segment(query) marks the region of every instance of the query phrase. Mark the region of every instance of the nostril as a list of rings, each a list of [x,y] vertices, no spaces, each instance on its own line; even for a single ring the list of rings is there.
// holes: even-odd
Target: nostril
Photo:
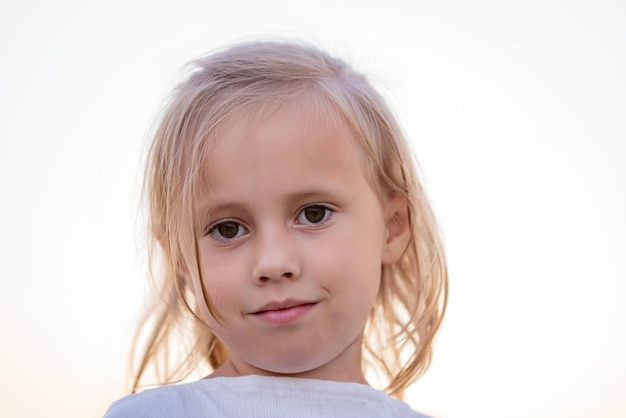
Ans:
[[[260,275],[262,274],[256,275],[255,275],[257,283],[267,283],[272,281],[285,279],[292,280],[296,278],[298,276],[294,272],[288,271],[281,274],[274,275],[270,274]]]

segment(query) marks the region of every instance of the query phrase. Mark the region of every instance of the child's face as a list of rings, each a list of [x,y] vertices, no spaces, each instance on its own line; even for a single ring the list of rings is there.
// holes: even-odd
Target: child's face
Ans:
[[[362,333],[379,288],[382,264],[386,250],[386,215],[383,205],[364,177],[357,155],[355,141],[347,131],[325,128],[323,124],[309,121],[298,106],[285,106],[257,124],[229,123],[219,132],[207,162],[210,193],[200,197],[199,214],[206,232],[199,238],[200,270],[211,300],[225,321],[220,325],[204,310],[203,317],[229,349],[231,365],[241,374],[279,373],[284,374],[303,373],[307,376],[329,379],[362,381],[361,362]]]

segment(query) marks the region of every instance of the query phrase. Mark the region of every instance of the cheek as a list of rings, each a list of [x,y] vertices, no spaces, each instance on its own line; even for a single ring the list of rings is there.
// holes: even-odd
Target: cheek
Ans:
[[[361,286],[368,286],[378,288],[380,278],[382,255],[382,233],[374,228],[364,231],[353,228],[347,228],[326,237],[322,242],[317,242],[310,252],[316,256],[310,258],[309,268],[313,269],[318,272],[317,277],[326,282],[331,286],[338,288],[346,287],[348,292],[353,292]]]
[[[241,278],[245,276],[243,269],[243,264],[240,259],[237,263],[231,255],[221,254],[218,256],[201,256],[200,265],[202,280],[211,304],[220,313],[227,314],[226,309],[238,309],[239,305],[238,289],[242,288]],[[209,325],[215,326],[215,319],[209,314],[207,318],[208,309],[203,310],[203,318]]]
[[[339,334],[354,337],[365,325],[371,311],[375,304],[381,281],[381,270],[380,255],[376,258],[376,246],[359,245],[351,240],[349,241],[339,242],[340,246],[326,247],[324,251],[319,252],[312,269],[316,272],[311,274],[317,284],[327,292],[330,302],[328,311],[330,323],[339,330]],[[320,331],[319,339],[324,338],[325,333]]]

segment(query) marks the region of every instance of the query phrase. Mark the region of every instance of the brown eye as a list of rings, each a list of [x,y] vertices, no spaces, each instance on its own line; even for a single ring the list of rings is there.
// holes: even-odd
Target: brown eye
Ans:
[[[244,227],[237,222],[233,221],[225,221],[219,223],[215,225],[210,229],[208,234],[217,240],[228,240],[237,238],[244,235],[247,231]]]
[[[306,225],[312,225],[319,224],[325,221],[329,218],[333,211],[325,206],[319,205],[313,205],[305,208],[301,211],[298,217],[298,223]]]

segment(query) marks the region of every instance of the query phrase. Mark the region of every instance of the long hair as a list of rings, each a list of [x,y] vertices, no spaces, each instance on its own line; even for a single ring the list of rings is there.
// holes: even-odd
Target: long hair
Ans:
[[[133,347],[132,392],[137,391],[152,371],[158,384],[173,383],[187,379],[199,370],[211,371],[220,366],[228,357],[227,349],[200,318],[199,310],[202,305],[214,316],[219,317],[200,278],[197,243],[198,224],[194,214],[194,196],[207,187],[203,182],[202,167],[217,130],[226,119],[233,117],[259,117],[287,100],[305,101],[307,111],[320,115],[331,123],[342,123],[351,130],[358,143],[363,172],[378,197],[400,195],[406,200],[409,212],[411,237],[405,252],[395,265],[383,265],[380,290],[366,326],[363,344],[363,369],[367,376],[376,379],[387,393],[401,399],[405,389],[426,371],[431,361],[433,342],[444,315],[447,298],[447,269],[440,231],[418,176],[417,166],[401,128],[383,99],[364,77],[350,68],[346,63],[310,46],[286,42],[260,42],[239,44],[215,52],[192,62],[161,113],[147,159],[144,190],[149,211],[149,228],[151,236],[151,273],[156,283],[157,292],[140,323]],[[203,292],[192,292],[190,283],[198,283]]]

